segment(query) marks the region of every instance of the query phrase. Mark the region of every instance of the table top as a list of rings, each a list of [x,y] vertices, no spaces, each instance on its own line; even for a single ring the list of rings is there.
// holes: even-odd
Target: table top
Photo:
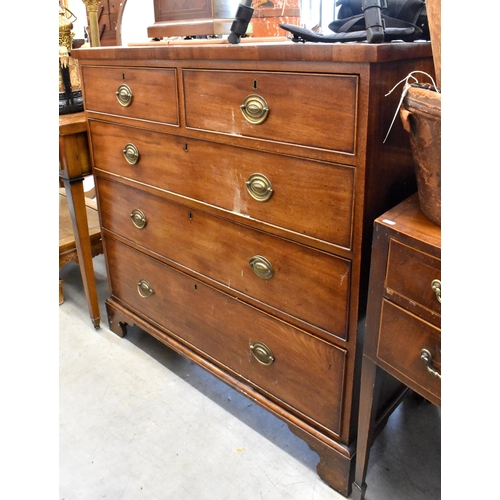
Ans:
[[[441,228],[426,217],[422,212],[420,208],[419,195],[416,193],[395,207],[376,219],[376,223],[389,228],[394,231],[400,232],[419,240],[440,248],[441,246]]]
[[[83,132],[86,132],[86,116],[85,112],[77,112],[79,113],[74,113],[59,115],[59,135],[70,135]]]

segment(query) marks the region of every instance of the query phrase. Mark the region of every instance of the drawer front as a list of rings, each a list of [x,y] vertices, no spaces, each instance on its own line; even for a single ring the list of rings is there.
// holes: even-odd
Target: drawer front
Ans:
[[[406,307],[418,315],[420,306],[436,314],[434,324],[440,326],[441,305],[432,286],[434,280],[441,280],[441,260],[391,238],[389,245],[388,262],[385,283],[386,293],[390,295],[396,294],[407,300]]]
[[[441,370],[441,333],[438,328],[392,303],[384,299],[382,305],[382,312],[377,353],[379,359],[394,369],[403,377],[402,381],[414,389],[417,385],[417,391],[422,394],[421,389],[430,393],[440,399],[441,391],[441,381],[439,377],[431,373],[426,367],[425,361],[421,358],[422,350],[426,349],[431,355],[432,361],[430,366],[440,374]]]
[[[95,167],[227,210],[231,212],[347,248],[351,247],[353,209],[354,201],[354,168],[286,157],[228,146],[152,132],[90,120],[93,154]],[[130,143],[138,150],[138,161],[132,165],[125,159],[124,152]]]
[[[182,74],[185,97],[186,126],[190,128],[306,146],[356,155],[355,140],[357,119],[358,77],[354,75],[338,75],[205,70],[183,70]]]
[[[345,339],[347,331],[348,296],[350,285],[350,262],[346,260],[210,215],[121,184],[98,177],[97,184],[100,203],[99,208],[102,226],[148,249],[231,288]],[[134,212],[138,218],[134,223],[131,216]]]
[[[118,115],[131,118],[142,119],[174,125],[179,125],[178,110],[178,97],[176,79],[176,71],[172,69],[124,68],[82,66],[82,75],[86,110]]]
[[[125,303],[133,310],[159,324],[215,361],[227,367],[234,373],[296,410],[338,434],[340,430],[346,352],[251,307],[130,248],[108,237],[105,240],[112,294]],[[142,297],[138,290],[138,282],[145,279],[151,284],[152,294],[148,297]],[[260,363],[254,355],[259,355],[262,361],[267,361],[265,345],[271,352],[274,359],[268,366]],[[147,296],[149,288],[142,285],[141,294]]]

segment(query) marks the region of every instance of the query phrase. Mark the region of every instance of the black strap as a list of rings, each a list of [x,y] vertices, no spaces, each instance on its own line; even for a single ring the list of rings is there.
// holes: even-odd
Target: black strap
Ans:
[[[367,40],[367,30],[354,31],[345,33],[335,33],[327,35],[322,35],[295,25],[283,24],[278,24],[281,28],[292,33],[293,34],[292,41],[305,43],[306,41],[313,42],[331,43],[344,42],[358,42]],[[390,41],[404,39],[408,40],[415,34],[415,27],[403,28],[388,28],[386,27],[384,31],[384,41]]]

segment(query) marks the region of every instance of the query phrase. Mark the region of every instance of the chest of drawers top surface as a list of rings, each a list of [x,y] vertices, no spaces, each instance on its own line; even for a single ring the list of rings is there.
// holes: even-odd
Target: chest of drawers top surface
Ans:
[[[425,57],[429,57],[431,53],[431,47],[429,42],[407,43],[355,44],[300,44],[282,41],[273,43],[267,42],[246,43],[238,45],[225,44],[221,45],[213,45],[196,43],[192,45],[161,45],[153,42],[139,46],[117,47],[82,48],[72,51],[77,59],[108,61],[116,60],[125,61],[164,60],[224,60],[247,61],[299,61],[322,62],[383,62]]]

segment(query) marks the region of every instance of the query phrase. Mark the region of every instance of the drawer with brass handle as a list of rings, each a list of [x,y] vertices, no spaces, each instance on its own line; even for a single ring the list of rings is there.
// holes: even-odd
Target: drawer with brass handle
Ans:
[[[390,373],[397,372],[399,379],[422,395],[427,397],[434,401],[441,398],[441,334],[440,329],[387,300],[383,299],[379,338],[377,349],[377,356],[384,368]]]
[[[108,237],[106,241],[107,254],[111,269],[111,293],[140,315],[162,325],[172,335],[179,338],[213,361],[226,367],[237,376],[248,382],[289,411],[305,415],[314,425],[329,428],[327,432],[335,434],[340,432],[346,358],[346,351],[259,311],[158,261]],[[146,300],[137,291],[137,282],[147,279],[154,292]],[[310,398],[303,398],[302,394],[310,394]],[[219,335],[224,330],[224,339]]]
[[[85,80],[86,92],[86,110],[132,118],[146,120],[173,125],[179,125],[179,115],[177,95],[176,70],[172,69],[105,67],[86,66],[82,71],[82,75]],[[156,96],[152,100],[151,95]]]
[[[100,198],[101,226],[182,266],[285,313],[342,338],[347,334],[347,305],[349,296],[351,264],[348,260],[309,248],[203,212],[195,210],[155,195],[103,178],[98,178],[96,182]]]
[[[309,147],[335,151],[351,155],[357,155],[355,136],[357,120],[358,75],[335,75],[245,71],[232,71],[183,69],[182,74],[186,106],[186,127],[231,135],[239,135],[269,141],[290,143]],[[198,97],[203,88],[203,98]]]
[[[411,247],[394,239],[389,239],[387,271],[385,278],[385,296],[416,314],[421,316],[437,325],[440,325],[441,305],[441,259]]]
[[[97,121],[90,119],[95,168],[181,195],[242,216],[243,223],[248,217],[295,233],[301,237],[319,239],[344,248],[352,248],[355,168],[247,150],[243,157],[241,148],[215,144]]]

